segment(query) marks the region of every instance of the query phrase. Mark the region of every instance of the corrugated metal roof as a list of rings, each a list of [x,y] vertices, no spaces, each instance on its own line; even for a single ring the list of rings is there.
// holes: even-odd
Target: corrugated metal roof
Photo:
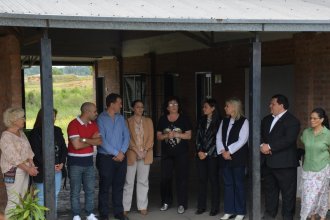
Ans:
[[[298,31],[304,28],[311,31],[318,30],[330,30],[330,0],[0,0],[0,26],[20,26],[56,27],[79,28],[116,29],[145,30],[204,30],[215,29],[214,31],[228,30],[251,31],[275,30],[280,31]]]

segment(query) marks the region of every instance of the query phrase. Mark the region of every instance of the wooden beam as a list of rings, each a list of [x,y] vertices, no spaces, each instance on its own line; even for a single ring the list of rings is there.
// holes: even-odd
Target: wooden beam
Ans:
[[[44,190],[45,206],[50,209],[46,213],[46,220],[56,220],[55,191],[55,173],[54,166],[55,162],[54,127],[53,96],[52,64],[51,41],[48,37],[47,29],[45,30],[42,38],[41,39],[41,67],[40,65],[41,73],[41,82],[42,116],[42,148],[43,154],[44,176]]]
[[[249,87],[249,107],[250,133],[249,138],[250,160],[250,187],[250,202],[249,219],[261,219],[261,194],[260,161],[260,124],[261,120],[260,111],[261,84],[261,44],[259,40],[259,35],[257,34],[251,46],[250,57]]]

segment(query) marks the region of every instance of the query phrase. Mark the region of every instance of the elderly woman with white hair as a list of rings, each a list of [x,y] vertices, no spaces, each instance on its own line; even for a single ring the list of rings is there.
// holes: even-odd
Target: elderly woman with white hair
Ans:
[[[15,203],[19,203],[19,198],[18,200],[17,194],[23,195],[27,190],[29,182],[29,175],[33,176],[37,175],[38,171],[34,165],[33,160],[34,155],[28,140],[22,129],[24,128],[25,121],[24,112],[23,108],[8,108],[3,115],[3,121],[7,129],[2,133],[0,141],[1,157],[0,161],[1,169],[4,175],[4,180],[6,187],[8,197],[8,201],[5,212],[7,216],[9,210],[15,207]]]

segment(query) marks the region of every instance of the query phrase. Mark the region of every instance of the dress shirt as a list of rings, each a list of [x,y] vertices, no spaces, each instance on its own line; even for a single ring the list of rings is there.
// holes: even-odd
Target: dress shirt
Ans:
[[[236,152],[242,147],[245,145],[248,140],[249,134],[249,127],[248,120],[246,119],[243,124],[239,134],[239,139],[235,142],[229,145],[228,147],[230,154],[234,154]],[[220,125],[219,129],[217,133],[216,140],[217,153],[220,154],[221,154],[223,150],[225,150],[222,140],[222,132],[223,120]],[[228,127],[226,140],[226,144],[228,143],[228,139],[230,131],[235,121],[235,119],[231,118]]]
[[[111,117],[107,111],[103,111],[98,117],[97,122],[102,139],[102,144],[98,148],[98,153],[110,155],[117,156],[119,152],[125,153],[129,145],[130,136],[129,135],[129,131],[126,125],[124,117],[118,113],[115,114],[114,118]]]
[[[269,132],[269,134],[276,123],[287,111],[286,109],[285,111],[275,116],[274,114],[273,116],[274,118],[271,125]]]

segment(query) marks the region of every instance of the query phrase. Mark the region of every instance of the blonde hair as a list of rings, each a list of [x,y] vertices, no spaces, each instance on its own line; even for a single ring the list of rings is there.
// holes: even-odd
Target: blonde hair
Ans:
[[[227,103],[233,106],[234,108],[234,116],[235,120],[236,120],[240,119],[243,115],[244,116],[243,108],[241,100],[237,98],[233,97],[234,98],[230,98],[226,100],[226,104]]]
[[[14,122],[21,118],[23,118],[25,114],[23,109],[21,108],[7,108],[3,115],[3,120],[4,124],[7,128],[12,126]]]

